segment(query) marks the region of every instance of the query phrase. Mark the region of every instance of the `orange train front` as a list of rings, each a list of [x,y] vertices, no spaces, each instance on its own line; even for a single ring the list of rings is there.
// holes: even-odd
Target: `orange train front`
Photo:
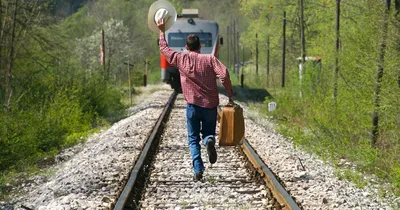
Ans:
[[[178,18],[175,24],[171,28],[166,31],[166,40],[170,48],[174,49],[176,51],[181,52],[186,51],[185,44],[186,46],[186,37],[191,34],[195,34],[199,37],[201,44],[201,54],[212,54],[218,57],[218,51],[220,46],[223,42],[222,38],[219,37],[219,26],[215,21],[203,20],[198,17],[198,9],[183,9],[181,15],[178,15]],[[171,66],[166,60],[164,56],[161,53],[160,67],[161,65],[161,77],[162,81],[166,83],[171,85],[174,90],[179,93],[181,92],[181,88],[179,70],[175,67]]]

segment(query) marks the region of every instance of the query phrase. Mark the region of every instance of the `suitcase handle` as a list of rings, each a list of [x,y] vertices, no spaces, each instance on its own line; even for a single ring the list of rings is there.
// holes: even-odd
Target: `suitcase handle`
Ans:
[[[224,106],[227,107],[235,107],[239,105],[234,102],[233,103],[229,102]]]

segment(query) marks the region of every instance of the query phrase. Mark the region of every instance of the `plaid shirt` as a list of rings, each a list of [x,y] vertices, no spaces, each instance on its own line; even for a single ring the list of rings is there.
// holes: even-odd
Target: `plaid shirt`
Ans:
[[[173,66],[177,67],[179,69],[183,94],[187,103],[196,105],[205,108],[216,108],[219,104],[219,99],[216,78],[218,76],[220,80],[227,92],[229,97],[232,97],[232,88],[228,70],[215,56],[208,54],[200,54],[192,51],[188,53],[182,52],[177,52],[168,47],[164,34],[160,34],[159,44],[161,53],[165,56],[167,61]]]

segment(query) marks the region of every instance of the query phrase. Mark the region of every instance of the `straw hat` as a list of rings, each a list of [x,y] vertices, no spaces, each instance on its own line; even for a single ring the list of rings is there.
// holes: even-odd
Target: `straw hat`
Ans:
[[[159,32],[159,30],[157,26],[157,21],[162,18],[166,18],[165,29],[166,30],[168,30],[176,21],[177,17],[177,13],[173,5],[169,2],[165,0],[159,0],[155,2],[151,5],[151,6],[148,13],[148,26],[152,31]]]

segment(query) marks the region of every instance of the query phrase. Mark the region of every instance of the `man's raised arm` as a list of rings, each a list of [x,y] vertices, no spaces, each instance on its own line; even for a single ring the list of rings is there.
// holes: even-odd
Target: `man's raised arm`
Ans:
[[[163,54],[168,62],[169,63],[173,66],[177,66],[177,65],[181,59],[182,61],[183,54],[175,51],[168,47],[165,36],[165,21],[164,19],[160,19],[159,21],[158,19],[157,25],[160,30],[159,43],[160,52]]]

